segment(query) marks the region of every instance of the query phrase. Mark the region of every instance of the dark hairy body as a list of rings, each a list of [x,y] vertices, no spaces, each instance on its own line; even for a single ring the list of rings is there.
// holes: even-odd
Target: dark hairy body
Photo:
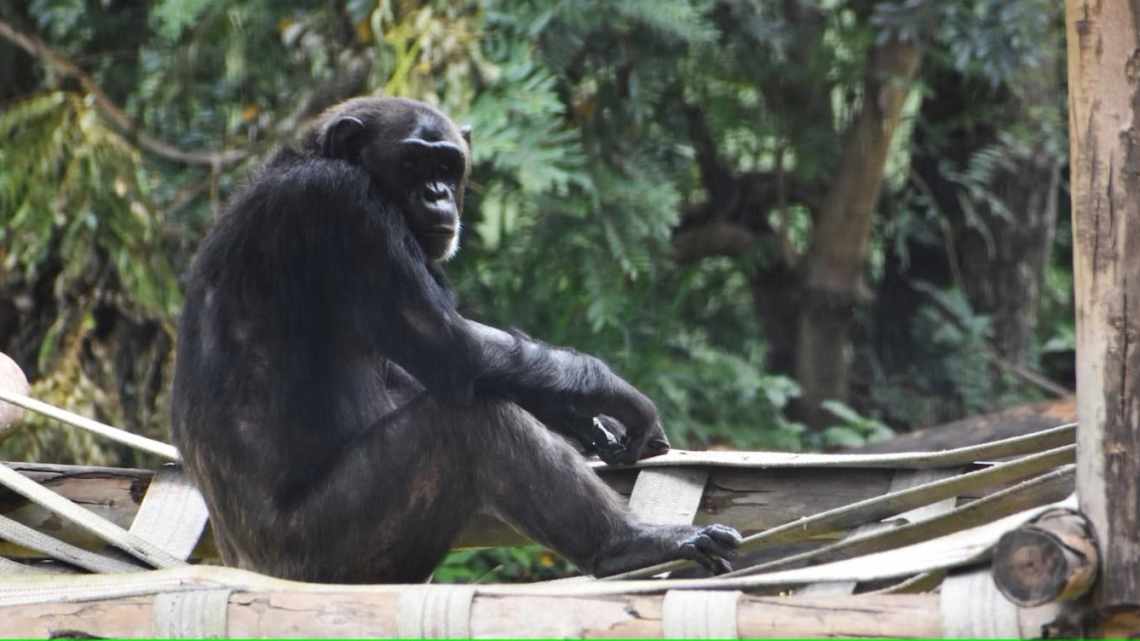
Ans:
[[[226,563],[284,578],[333,582],[412,582],[426,579],[470,517],[478,511],[493,514],[599,576],[675,558],[693,558],[716,572],[726,569],[740,537],[728,527],[654,526],[637,522],[585,463],[568,438],[614,462],[628,462],[669,449],[652,402],[594,357],[537,342],[520,333],[501,331],[461,317],[438,264],[455,253],[469,158],[467,136],[435,109],[407,100],[366,98],[350,100],[327,112],[295,148],[278,151],[231,202],[200,248],[191,271],[180,331],[172,405],[174,438],[188,471],[206,497],[217,542]]]

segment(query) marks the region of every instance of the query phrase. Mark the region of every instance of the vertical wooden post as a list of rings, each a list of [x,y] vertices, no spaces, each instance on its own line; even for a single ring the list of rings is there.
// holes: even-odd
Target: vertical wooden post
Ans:
[[[1140,395],[1140,129],[1140,0],[1066,0],[1066,22],[1070,101],[1070,136],[1077,336],[1078,438],[1078,488],[1080,507],[1093,524],[1103,560],[1095,598],[1097,607],[1140,603]]]

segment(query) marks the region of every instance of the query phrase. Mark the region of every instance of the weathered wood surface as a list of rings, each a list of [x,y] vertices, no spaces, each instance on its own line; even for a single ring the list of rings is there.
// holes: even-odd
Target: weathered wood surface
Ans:
[[[824,547],[730,572],[724,576],[744,575],[785,570],[838,561],[915,544],[989,523],[995,520],[1050,502],[1049,498],[1055,496],[1059,489],[1073,486],[1073,466],[1069,465],[997,493],[946,512],[934,513],[894,527],[883,527],[864,533],[854,535]]]
[[[1028,523],[1003,535],[995,546],[992,570],[994,583],[1010,601],[1021,607],[1032,607],[1054,602],[1074,600],[1084,595],[1091,589],[1099,567],[1099,555],[1095,542],[1091,537],[1091,526],[1083,515],[1074,511],[1058,510],[1045,513]]]
[[[1100,608],[1122,606],[1136,608],[1140,600],[1140,460],[1140,88],[1140,6],[1134,1],[1066,0],[1070,134],[1070,153],[1076,319],[1079,434],[1078,490],[1081,510],[1091,520],[1101,553],[1101,572],[1095,599]]]
[[[0,635],[29,637],[81,633],[100,636],[150,636],[175,630],[235,636],[388,636],[427,628],[453,636],[657,637],[683,629],[715,629],[722,636],[767,637],[814,636],[935,637],[947,633],[946,595],[879,595],[763,598],[725,591],[833,580],[877,580],[976,565],[985,559],[1000,535],[1054,508],[1076,506],[1072,500],[1057,505],[1037,508],[969,530],[892,551],[801,569],[747,577],[686,580],[457,586],[404,585],[372,586],[321,585],[286,581],[231,568],[192,566],[130,574],[50,577],[15,575],[0,583]],[[732,616],[731,634],[725,634],[725,613]],[[985,602],[970,607],[990,609]]]
[[[1027,434],[1078,420],[1075,397],[1058,400],[1022,405],[987,414],[967,417],[959,420],[913,431],[882,442],[845,450],[852,453],[881,453],[915,451],[931,451],[971,446]]]
[[[851,637],[931,638],[941,636],[941,620],[937,595],[889,595],[830,597],[751,597],[746,595],[739,597],[736,625],[741,638]],[[469,630],[472,637],[662,638],[662,596],[555,597],[475,595],[471,608]],[[396,637],[400,595],[397,591],[312,593],[296,592],[236,592],[228,598],[226,634],[231,637],[326,638]],[[101,637],[155,637],[154,596],[139,596],[110,600],[0,607],[0,637],[47,638],[68,630]]]
[[[958,497],[951,497],[903,513],[890,520],[863,525],[849,532],[843,541],[847,541],[911,523],[918,520],[952,511],[956,506]],[[966,471],[958,468],[944,468],[932,470],[919,470],[896,474],[890,488],[891,493],[911,488],[934,481],[945,480]],[[798,594],[818,596],[854,594],[858,586],[857,582],[827,582],[808,585],[798,591]],[[765,562],[755,562],[756,566]]]
[[[718,522],[729,524],[746,533],[765,531],[783,524],[886,494],[896,474],[910,475],[914,472],[883,469],[776,469],[712,468],[695,522],[699,524]],[[135,469],[19,463],[10,463],[12,467],[121,527],[129,527],[149,486],[153,472]],[[93,536],[21,497],[0,488],[0,514],[72,544],[91,549],[103,548],[103,543]],[[526,539],[506,525],[489,517],[474,519],[459,538],[459,546],[511,545],[525,543]],[[630,496],[638,470],[601,469],[599,475],[623,496]],[[1009,486],[1011,482],[997,482],[983,490],[969,490],[958,494],[960,501],[969,501]],[[210,560],[216,556],[208,527],[193,557]],[[17,558],[42,556],[0,540],[0,555]],[[825,540],[841,536],[848,526],[840,524],[824,528],[812,535]],[[1068,494],[1072,488],[1062,488],[1051,499],[1057,500]],[[968,469],[983,470],[982,465]]]

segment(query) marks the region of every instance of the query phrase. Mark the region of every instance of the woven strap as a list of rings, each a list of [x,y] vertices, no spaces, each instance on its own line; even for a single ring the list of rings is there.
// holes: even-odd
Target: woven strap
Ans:
[[[1022,638],[1017,607],[1003,597],[994,585],[988,567],[946,577],[942,584],[940,602],[943,638]]]
[[[153,608],[153,621],[155,636],[162,638],[226,638],[228,631],[227,626],[228,604],[229,597],[232,591],[228,589],[211,589],[157,594],[154,599]]]
[[[398,636],[402,638],[471,638],[470,617],[471,607],[475,592],[475,588],[462,586],[433,586],[413,589],[400,593],[398,609]]]
[[[663,633],[665,638],[721,638],[734,639],[738,638],[737,616],[737,606],[741,591],[669,590],[663,599]]]
[[[156,473],[130,527],[130,532],[154,544],[179,560],[187,560],[197,544],[208,518],[207,508],[202,496],[178,466],[166,465]]]
[[[651,524],[668,525],[691,524],[697,512],[708,477],[707,470],[696,468],[649,468],[640,470],[631,495],[629,506],[634,515],[643,522]]]

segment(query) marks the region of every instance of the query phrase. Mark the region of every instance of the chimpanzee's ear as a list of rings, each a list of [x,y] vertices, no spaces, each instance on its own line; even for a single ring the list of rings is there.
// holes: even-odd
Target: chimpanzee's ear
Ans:
[[[469,150],[471,149],[471,141],[472,129],[471,125],[464,125],[460,127],[460,133],[463,138],[466,142]]]
[[[353,159],[359,151],[365,131],[365,124],[361,119],[351,116],[342,116],[330,123],[325,129],[321,155],[328,157],[349,160]]]

